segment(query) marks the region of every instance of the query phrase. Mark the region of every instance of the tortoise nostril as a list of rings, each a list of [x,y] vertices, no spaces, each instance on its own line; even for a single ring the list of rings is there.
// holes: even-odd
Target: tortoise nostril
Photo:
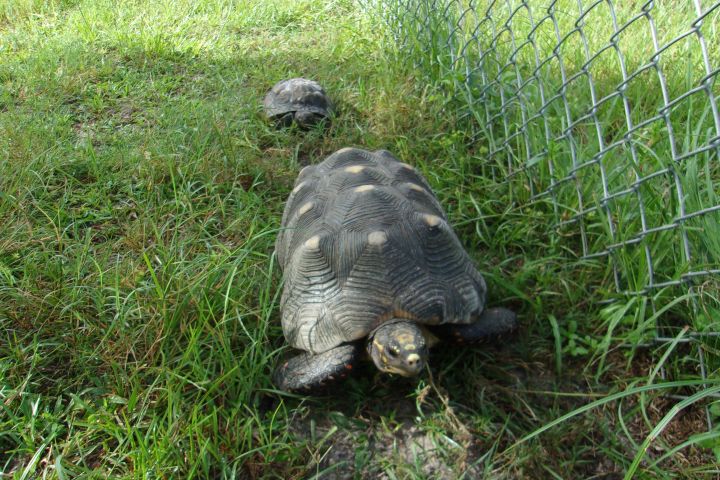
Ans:
[[[413,353],[407,357],[407,364],[410,366],[414,366],[419,363],[421,357],[417,354]]]

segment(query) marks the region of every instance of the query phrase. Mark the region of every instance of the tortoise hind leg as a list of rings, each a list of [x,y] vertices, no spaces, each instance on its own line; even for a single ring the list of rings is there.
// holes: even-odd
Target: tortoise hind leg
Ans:
[[[362,347],[361,342],[345,343],[321,354],[303,353],[291,358],[278,367],[273,374],[273,383],[281,389],[290,392],[309,392],[320,389],[325,386],[346,376],[362,357]]]
[[[516,329],[518,324],[515,313],[507,309],[499,307],[485,309],[477,321],[469,324],[444,324],[431,327],[431,332],[444,340],[462,344],[472,343],[509,333]]]

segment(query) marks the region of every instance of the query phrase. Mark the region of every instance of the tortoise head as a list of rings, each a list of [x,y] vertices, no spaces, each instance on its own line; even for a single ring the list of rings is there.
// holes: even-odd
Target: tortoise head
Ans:
[[[428,347],[421,328],[414,322],[400,319],[396,319],[382,324],[368,338],[368,351],[377,368],[382,371],[409,377],[418,375],[425,365],[428,357]]]
[[[310,128],[322,121],[325,117],[322,115],[309,110],[302,109],[295,112],[295,120],[297,124],[304,128]]]

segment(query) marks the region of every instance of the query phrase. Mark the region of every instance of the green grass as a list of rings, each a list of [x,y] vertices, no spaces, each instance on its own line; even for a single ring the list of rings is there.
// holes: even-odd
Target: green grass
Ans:
[[[489,143],[467,147],[470,129],[449,107],[447,90],[433,88],[389,49],[392,44],[381,21],[353,2],[189,0],[150,2],[0,0],[0,468],[1,478],[308,478],[353,470],[359,478],[493,477],[522,478],[580,478],[637,468],[637,475],[695,478],[716,470],[717,430],[706,433],[704,395],[681,404],[661,395],[670,388],[688,394],[697,381],[694,351],[680,341],[647,349],[618,349],[618,344],[642,340],[655,322],[648,299],[631,298],[618,305],[604,306],[591,286],[613,281],[599,261],[574,259],[577,236],[562,237],[546,228],[556,220],[551,204],[528,204],[525,189],[493,179],[504,173],[481,159]],[[319,399],[280,395],[269,382],[273,366],[287,353],[279,324],[278,300],[280,277],[272,252],[283,206],[299,168],[347,145],[388,149],[426,174],[463,241],[490,284],[492,302],[517,308],[524,328],[502,347],[435,351],[430,375],[411,381],[380,376],[367,367],[333,395]],[[300,75],[316,78],[327,88],[341,112],[328,132],[275,131],[264,121],[259,107],[264,94],[277,80]],[[688,203],[707,205],[717,176],[709,162],[695,158],[696,186],[688,185]],[[708,246],[707,263],[716,265],[714,237],[695,235]],[[679,378],[671,385],[660,380],[661,366]],[[680,124],[677,135],[696,141],[695,131]],[[716,320],[709,309],[703,318],[710,327]],[[710,284],[705,294],[718,296]]]

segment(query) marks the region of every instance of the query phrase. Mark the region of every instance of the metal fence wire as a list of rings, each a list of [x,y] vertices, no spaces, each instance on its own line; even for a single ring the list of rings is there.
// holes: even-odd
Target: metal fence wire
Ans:
[[[603,299],[635,297],[649,299],[648,317],[670,311],[679,297],[692,298],[694,323],[684,340],[706,349],[718,328],[718,275],[720,271],[720,218],[719,181],[720,121],[718,76],[720,63],[720,2],[683,1],[595,0],[383,0],[375,2],[389,26],[400,54],[410,59],[419,70],[451,91],[449,107],[466,120],[482,155],[478,156],[498,182],[514,184],[514,200],[552,207],[556,220],[553,231],[568,238],[567,246],[582,260],[593,259],[609,273],[596,289]],[[684,322],[657,322],[651,337],[636,341],[665,342],[677,335]],[[707,376],[706,356],[700,349],[694,359],[697,373]]]

